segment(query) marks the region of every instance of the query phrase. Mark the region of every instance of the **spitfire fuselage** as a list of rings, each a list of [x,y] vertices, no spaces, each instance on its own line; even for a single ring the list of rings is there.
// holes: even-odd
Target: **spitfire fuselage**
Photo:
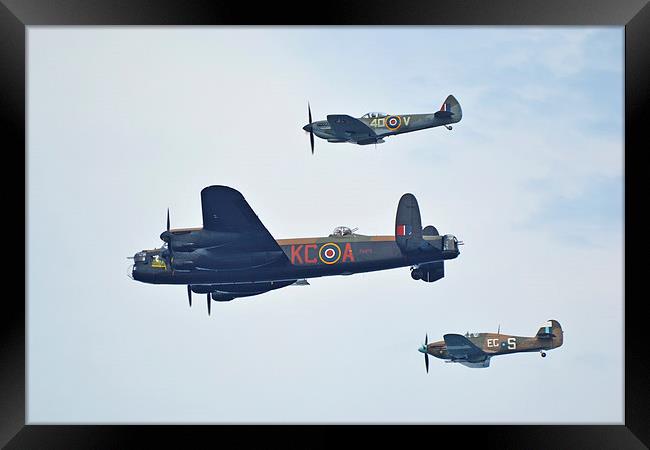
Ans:
[[[367,125],[376,133],[379,138],[441,126],[450,123],[454,123],[453,121],[436,118],[433,112],[425,114],[389,115],[382,117],[378,117],[368,118],[364,117],[357,119]],[[331,142],[356,142],[352,135],[344,137],[337,135],[332,129],[328,121],[319,121],[310,124],[315,135]],[[391,127],[391,123],[396,124]],[[392,123],[388,121],[392,119]]]
[[[309,118],[309,123],[302,128],[310,134],[312,154],[314,150],[313,135],[331,142],[348,142],[363,145],[374,144],[384,142],[383,138],[388,136],[411,132],[440,126],[444,126],[450,130],[452,129],[450,125],[459,122],[462,118],[462,110],[457,100],[453,95],[449,95],[442,104],[440,110],[432,113],[393,115],[376,112],[368,113],[358,118],[343,114],[328,114],[325,120],[312,122],[311,108],[308,106]]]

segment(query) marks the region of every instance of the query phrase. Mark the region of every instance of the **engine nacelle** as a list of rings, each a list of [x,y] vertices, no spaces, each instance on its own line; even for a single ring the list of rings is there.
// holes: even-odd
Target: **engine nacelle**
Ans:
[[[172,250],[175,252],[192,252],[198,248],[200,247],[195,243],[193,242],[186,242],[188,243],[181,242],[177,243],[173,240],[172,239],[171,246]]]
[[[230,301],[236,298],[232,295],[225,293],[217,291],[215,291],[211,293],[211,298],[215,301]]]
[[[180,255],[175,255],[172,262],[172,267],[173,269],[182,270],[189,270],[193,269],[197,266],[196,265],[194,261],[182,258]]]

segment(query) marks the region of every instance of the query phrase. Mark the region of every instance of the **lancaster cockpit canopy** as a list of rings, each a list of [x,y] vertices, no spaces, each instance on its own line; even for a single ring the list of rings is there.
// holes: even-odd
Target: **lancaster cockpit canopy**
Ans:
[[[358,228],[350,229],[349,227],[343,226],[337,226],[333,231],[331,235],[330,233],[330,237],[335,237],[350,236],[354,235],[354,232],[359,229]]]
[[[386,113],[380,112],[370,112],[363,115],[362,118],[377,118],[386,117],[387,115]]]

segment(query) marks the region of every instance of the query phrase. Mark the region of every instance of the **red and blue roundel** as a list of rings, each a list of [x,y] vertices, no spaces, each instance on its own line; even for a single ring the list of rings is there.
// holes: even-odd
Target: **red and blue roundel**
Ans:
[[[398,116],[388,116],[385,120],[385,125],[388,129],[392,130],[396,130],[400,127],[402,122],[400,117]]]
[[[333,243],[326,243],[320,247],[319,252],[319,258],[323,263],[328,264],[332,264],[337,263],[341,256],[341,249],[337,244]]]

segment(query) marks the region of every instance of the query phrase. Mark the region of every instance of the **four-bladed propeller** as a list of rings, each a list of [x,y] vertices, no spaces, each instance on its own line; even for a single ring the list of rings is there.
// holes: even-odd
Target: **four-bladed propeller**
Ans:
[[[187,292],[189,304],[190,308],[192,305],[192,294],[191,285],[187,285]],[[206,294],[207,300],[208,315],[212,314],[211,313],[211,303],[212,297],[211,299],[211,295],[209,292]]]
[[[167,241],[167,249],[169,257],[170,262],[170,266],[172,270],[172,274],[174,272],[173,261],[173,256],[171,239],[171,235],[168,233],[166,243]],[[191,286],[187,284],[187,291],[189,306],[192,307],[192,293]],[[170,212],[168,207],[167,212],[166,227],[166,231],[169,232],[170,230]],[[210,293],[207,293],[207,297],[208,315],[210,315],[211,311],[211,297]]]
[[[173,256],[170,229],[170,211],[168,207],[167,209],[166,228],[167,234],[165,242],[167,243],[167,254],[169,257],[169,261],[171,270],[174,275]]]
[[[309,101],[308,104],[308,115],[309,123],[308,128],[309,126],[310,140],[311,150],[312,156],[314,153],[314,138],[312,120],[312,116]]]

